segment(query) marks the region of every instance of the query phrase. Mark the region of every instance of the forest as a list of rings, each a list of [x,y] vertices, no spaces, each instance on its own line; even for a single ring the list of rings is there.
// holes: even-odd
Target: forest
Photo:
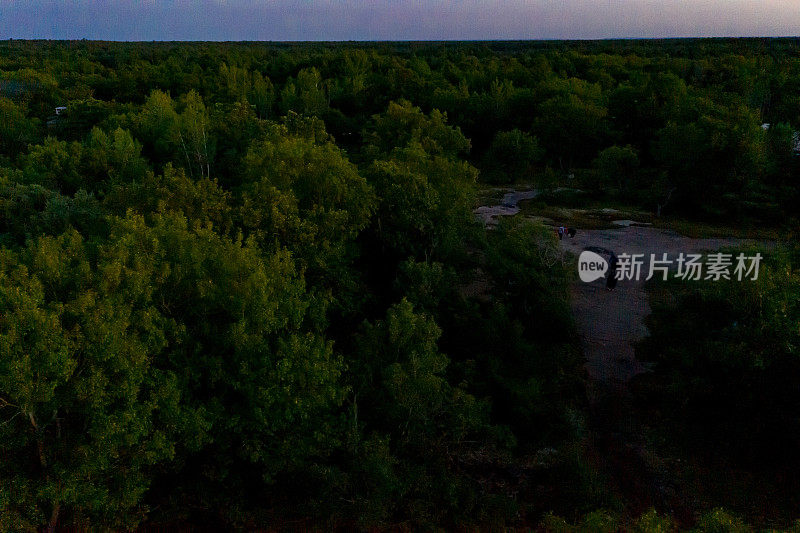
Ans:
[[[800,527],[800,245],[800,39],[705,39],[652,41],[381,43],[120,43],[89,41],[0,41],[0,531],[295,530],[498,530],[504,528],[564,532],[795,530]],[[618,472],[629,468],[604,459],[595,439],[607,406],[592,405],[571,306],[575,261],[562,255],[553,229],[525,216],[506,217],[490,230],[472,212],[494,191],[522,182],[543,189],[578,189],[599,206],[632,206],[662,220],[774,235],[757,283],[654,284],[648,336],[635,351],[653,370],[632,380],[630,409],[647,422],[648,453],[662,460],[666,488],[647,499]]]

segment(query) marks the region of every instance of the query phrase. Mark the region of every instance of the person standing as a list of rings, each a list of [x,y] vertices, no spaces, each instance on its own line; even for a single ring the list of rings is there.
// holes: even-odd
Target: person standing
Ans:
[[[617,277],[618,259],[615,253],[612,251],[609,261],[609,266],[608,273],[606,281],[606,288],[609,292],[615,289],[617,282]]]

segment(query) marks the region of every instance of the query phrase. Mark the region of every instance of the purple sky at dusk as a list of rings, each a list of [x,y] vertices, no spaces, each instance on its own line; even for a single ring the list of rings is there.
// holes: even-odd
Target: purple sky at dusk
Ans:
[[[0,39],[18,38],[129,40],[451,40],[518,39],[574,39],[715,36],[800,36],[800,0],[415,0],[61,0],[0,0]]]

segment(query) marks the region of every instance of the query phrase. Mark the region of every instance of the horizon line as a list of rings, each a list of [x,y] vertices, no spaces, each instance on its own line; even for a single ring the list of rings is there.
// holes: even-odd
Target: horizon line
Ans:
[[[0,39],[0,42],[18,41],[23,42],[83,42],[106,43],[236,43],[244,44],[253,43],[287,44],[324,43],[472,43],[513,43],[536,42],[602,42],[625,41],[668,41],[691,40],[771,40],[800,39],[800,34],[775,36],[761,35],[730,35],[708,36],[663,36],[641,37],[609,37],[535,38],[463,39],[452,39],[448,38],[436,39],[337,39],[239,40],[221,40],[217,39],[201,40],[177,40],[163,39],[141,40],[125,40],[82,38],[59,39],[47,38],[10,38]]]

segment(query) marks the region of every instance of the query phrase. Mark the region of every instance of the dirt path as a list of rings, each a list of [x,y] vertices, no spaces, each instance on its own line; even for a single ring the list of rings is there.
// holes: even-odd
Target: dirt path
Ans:
[[[578,255],[587,248],[622,254],[644,254],[640,280],[619,280],[616,291],[605,291],[605,278],[587,284],[577,279],[572,289],[572,312],[584,351],[592,436],[587,446],[588,459],[600,470],[606,472],[611,486],[627,503],[631,515],[635,516],[651,507],[667,512],[684,524],[692,524],[695,504],[684,500],[683,492],[675,487],[668,471],[649,450],[644,440],[641,421],[636,419],[636,410],[628,390],[628,384],[633,377],[649,369],[635,357],[635,345],[648,334],[644,319],[651,313],[644,285],[649,270],[650,254],[667,254],[667,258],[674,260],[681,253],[706,253],[725,247],[735,247],[749,242],[738,239],[698,239],[686,237],[666,229],[628,225],[628,221],[619,221],[618,229],[579,230],[574,238],[566,237],[560,242],[562,249]],[[506,193],[501,205],[481,207],[474,212],[489,226],[494,225],[500,216],[516,215],[519,211],[517,201],[537,197],[537,190]]]
[[[665,252],[672,261],[680,254],[711,252],[723,247],[741,245],[744,241],[736,239],[697,239],[685,237],[669,230],[650,227],[631,226],[604,230],[579,230],[574,238],[565,237],[561,242],[562,248],[578,255],[587,248],[601,248],[620,254],[644,254],[641,280],[621,280],[613,292],[606,291],[604,278],[588,284],[577,280],[572,291],[572,309],[578,332],[583,343],[588,375],[593,380],[612,386],[624,385],[636,375],[645,371],[644,365],[635,358],[634,345],[648,334],[644,319],[651,312],[644,285],[650,266],[650,256],[655,253],[658,258]]]
[[[611,386],[623,386],[636,375],[647,370],[635,357],[633,345],[648,334],[643,320],[650,312],[647,295],[644,289],[644,279],[649,270],[649,255],[668,253],[668,258],[674,259],[681,253],[700,253],[713,251],[723,247],[740,245],[746,241],[735,239],[698,239],[686,237],[670,230],[629,225],[631,221],[619,220],[618,228],[598,230],[579,230],[574,238],[565,237],[561,242],[562,249],[578,255],[587,248],[603,249],[617,253],[644,254],[643,275],[639,281],[620,281],[615,292],[605,291],[603,278],[590,284],[577,280],[572,291],[572,310],[585,353],[587,373],[592,381]],[[518,202],[535,198],[541,193],[536,189],[524,190],[507,190],[499,205],[481,206],[473,212],[490,227],[496,224],[499,217],[516,215],[520,211]]]
[[[649,369],[635,357],[635,345],[648,334],[644,319],[651,313],[645,286],[652,253],[659,259],[665,252],[672,261],[681,253],[707,253],[726,247],[735,247],[749,242],[738,239],[698,239],[685,237],[669,230],[650,227],[627,226],[616,229],[594,230],[579,230],[574,238],[565,237],[561,242],[562,248],[578,255],[587,248],[608,250],[620,254],[644,254],[640,280],[620,280],[615,290],[610,292],[605,289],[605,278],[587,284],[577,279],[572,289],[572,311],[584,352],[592,438],[588,447],[590,458],[599,470],[606,472],[611,487],[626,502],[630,515],[636,516],[652,507],[669,514],[686,526],[693,524],[697,510],[696,503],[687,499],[686,492],[676,485],[670,470],[647,444],[643,428],[647,423],[637,418],[638,411],[627,385],[633,377]]]

